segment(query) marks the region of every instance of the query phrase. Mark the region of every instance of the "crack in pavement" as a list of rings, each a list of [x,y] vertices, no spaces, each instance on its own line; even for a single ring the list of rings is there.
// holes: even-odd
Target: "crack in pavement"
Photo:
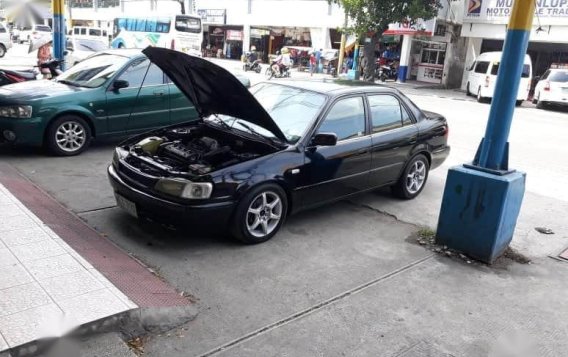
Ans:
[[[113,205],[111,206],[106,206],[104,207],[87,210],[81,211],[76,212],[77,215],[87,214],[89,213],[101,211],[116,208],[117,206],[118,205]]]
[[[285,318],[260,328],[213,349],[205,353],[197,356],[200,357],[209,357],[228,350],[268,332],[309,315],[335,303],[361,292],[382,282],[390,278],[403,273],[429,260],[437,254],[433,253],[386,274],[355,287],[310,307],[295,313]]]
[[[415,226],[417,226],[415,224],[408,222],[400,220],[397,216],[388,212],[378,209],[366,204],[361,204],[351,201],[344,201],[347,203],[352,205],[352,206],[369,209],[380,214],[394,219],[399,222],[409,224]]]

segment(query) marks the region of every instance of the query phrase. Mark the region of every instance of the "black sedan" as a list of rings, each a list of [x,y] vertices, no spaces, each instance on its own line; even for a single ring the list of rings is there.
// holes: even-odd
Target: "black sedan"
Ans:
[[[166,223],[230,228],[233,235],[245,243],[261,243],[273,237],[290,214],[383,186],[391,186],[393,194],[404,199],[412,199],[420,193],[426,184],[429,170],[438,167],[449,154],[447,121],[441,115],[423,111],[397,90],[381,86],[348,82],[296,81],[262,83],[248,90],[227,71],[205,60],[161,48],[149,48],[144,51],[148,58],[164,71],[194,104],[199,116],[198,120],[163,128],[131,138],[118,146],[108,172],[119,205],[132,215]]]

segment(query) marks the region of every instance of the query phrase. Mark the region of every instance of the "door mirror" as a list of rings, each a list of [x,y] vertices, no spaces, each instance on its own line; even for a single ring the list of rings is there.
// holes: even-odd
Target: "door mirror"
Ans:
[[[337,143],[337,135],[334,133],[318,133],[312,138],[311,143],[312,146],[335,146]]]
[[[113,83],[113,90],[117,91],[124,88],[128,88],[130,85],[128,81],[124,80],[115,80]]]

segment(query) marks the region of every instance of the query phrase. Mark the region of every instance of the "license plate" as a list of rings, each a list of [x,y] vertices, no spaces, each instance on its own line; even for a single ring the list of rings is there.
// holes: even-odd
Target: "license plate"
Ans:
[[[138,218],[137,208],[135,203],[118,194],[115,195],[118,207],[119,207],[135,218]]]

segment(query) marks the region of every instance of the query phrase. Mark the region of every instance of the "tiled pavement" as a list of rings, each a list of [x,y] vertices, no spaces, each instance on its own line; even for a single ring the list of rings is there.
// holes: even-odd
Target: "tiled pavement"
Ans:
[[[20,202],[13,194],[0,183],[0,351],[15,347],[43,337],[57,337],[80,325],[132,309],[138,307],[89,263],[78,254],[54,232]]]

